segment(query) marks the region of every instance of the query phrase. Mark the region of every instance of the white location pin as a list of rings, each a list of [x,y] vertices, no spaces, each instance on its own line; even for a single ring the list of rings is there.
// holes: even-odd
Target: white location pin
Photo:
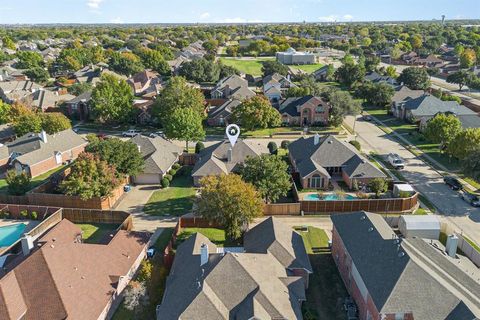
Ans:
[[[238,138],[240,133],[240,129],[238,125],[234,124],[231,124],[227,126],[226,130],[226,134],[230,142],[233,148]]]

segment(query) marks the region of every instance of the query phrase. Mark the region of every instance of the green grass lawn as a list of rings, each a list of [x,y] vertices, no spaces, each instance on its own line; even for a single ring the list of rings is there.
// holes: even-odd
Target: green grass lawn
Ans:
[[[301,227],[295,227],[295,229],[302,237],[306,248],[307,254],[315,254],[318,250],[313,249],[320,248],[328,248],[328,237],[324,230],[310,226],[308,226],[308,231],[301,231]]]
[[[310,74],[315,71],[319,69],[325,65],[318,63],[317,64],[303,65],[293,65],[289,67],[292,67],[294,69],[298,69]]]
[[[275,59],[274,57],[262,57],[247,59],[241,59],[229,57],[221,58],[220,57],[220,61],[225,65],[234,67],[241,72],[246,74],[250,74],[256,76],[262,76],[262,61],[271,61]]]
[[[156,306],[161,303],[165,287],[166,279],[168,275],[168,270],[163,263],[163,252],[172,236],[173,228],[165,228],[153,246],[157,249],[157,253],[151,261],[153,268],[151,277],[147,283],[147,289],[149,297],[149,302],[147,305],[143,306],[135,313],[132,311],[125,308],[123,304],[120,305],[113,316],[113,320],[149,319],[156,319]]]
[[[82,232],[82,238],[85,243],[101,243],[107,240],[108,235],[114,232],[118,228],[119,224],[108,224],[96,223],[94,224],[76,224],[81,228]]]
[[[62,170],[67,166],[60,166],[40,175],[36,177],[31,179],[30,184],[30,190],[35,188],[47,181],[49,177],[53,174]],[[6,181],[6,179],[0,179],[0,193],[4,193],[4,194],[8,192],[8,185]]]
[[[328,238],[323,229],[308,226],[308,232],[298,232],[301,234],[308,252],[310,261],[313,269],[313,273],[310,277],[309,286],[306,293],[307,301],[303,303],[302,308],[303,317],[305,320],[324,319],[341,320],[346,319],[342,305],[345,297],[348,295],[333,258],[329,250],[317,250],[313,251],[311,248],[328,247]]]
[[[183,167],[174,178],[169,188],[159,190],[154,192],[145,206],[144,212],[148,214],[161,216],[165,215],[180,216],[190,211],[192,207],[194,198],[196,191],[193,185],[193,181],[190,175],[191,173],[191,168]]]

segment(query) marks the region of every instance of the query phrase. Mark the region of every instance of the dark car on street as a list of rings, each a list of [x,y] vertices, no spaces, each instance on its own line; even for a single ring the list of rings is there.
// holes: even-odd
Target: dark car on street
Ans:
[[[463,191],[460,191],[460,196],[461,198],[472,206],[475,207],[480,207],[480,201],[479,197],[475,194]]]
[[[459,180],[454,177],[450,176],[447,176],[443,179],[445,183],[446,184],[453,190],[462,190],[463,188],[463,187]]]

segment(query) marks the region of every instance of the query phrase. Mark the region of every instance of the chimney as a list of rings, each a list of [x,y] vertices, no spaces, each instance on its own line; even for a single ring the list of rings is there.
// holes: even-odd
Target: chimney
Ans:
[[[454,258],[456,255],[458,243],[458,237],[454,234],[447,236],[446,250],[447,254],[451,257]]]
[[[25,257],[29,255],[31,250],[33,247],[33,238],[30,236],[26,235],[25,237],[21,238],[21,241],[22,251]]]
[[[315,134],[314,139],[314,145],[318,145],[320,141],[320,136],[317,134]]]
[[[208,245],[204,243],[202,243],[200,250],[200,255],[201,257],[200,266],[206,265],[204,264],[208,263],[209,254],[208,249]]]
[[[233,151],[232,148],[229,148],[227,151],[227,162],[230,163],[232,162],[233,155]]]
[[[44,143],[47,143],[48,139],[47,141],[47,133],[43,130],[42,130],[39,135],[39,136]]]

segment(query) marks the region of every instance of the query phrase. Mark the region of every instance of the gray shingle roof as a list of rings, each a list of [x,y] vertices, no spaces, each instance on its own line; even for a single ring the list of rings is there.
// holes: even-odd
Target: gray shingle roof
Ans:
[[[297,169],[301,177],[305,177],[315,170],[321,171],[324,175],[329,176],[325,169],[329,167],[342,167],[342,169],[349,177],[368,178],[377,178],[386,177],[384,173],[382,172],[361,155],[358,152],[354,147],[349,144],[339,140],[333,136],[327,136],[320,140],[316,146],[314,143],[314,137],[305,138],[301,138],[293,142],[289,146],[289,151],[291,156],[295,161]]]
[[[233,100],[229,100],[224,103],[220,106],[214,108],[208,112],[208,118],[212,119],[221,116],[224,118],[226,118],[230,116],[235,108],[241,104],[241,101],[234,99]]]
[[[27,135],[24,141],[27,143],[22,146],[27,146],[35,149],[28,151],[27,148],[23,149],[22,155],[19,156],[15,159],[22,164],[27,165],[33,165],[49,158],[53,157],[56,152],[65,152],[77,147],[88,144],[86,140],[71,129],[68,129],[52,135],[47,135],[47,144],[33,134]]]
[[[312,95],[301,97],[291,97],[284,100],[279,105],[278,109],[281,114],[287,113],[291,116],[300,116],[299,110],[304,104],[312,105],[316,107],[320,106],[324,108],[328,108],[328,103],[319,97],[312,96]]]
[[[395,88],[395,92],[392,98],[392,102],[397,103],[408,100],[417,98],[422,96],[425,94],[423,90],[412,90],[406,86],[402,85]]]
[[[178,247],[174,262],[167,282],[165,294],[162,303],[157,310],[157,319],[167,320],[180,319],[194,319],[199,320],[222,319],[302,319],[301,303],[305,298],[305,285],[302,278],[291,274],[285,267],[271,252],[251,253],[248,249],[243,253],[217,253],[217,248],[204,236],[197,233],[188,239]],[[207,264],[200,266],[200,247],[202,243],[208,245],[209,257]],[[261,232],[256,232],[254,238],[264,236]],[[290,252],[305,248],[284,249]],[[287,227],[290,233],[297,233]],[[246,234],[253,232],[254,228]],[[262,230],[261,223],[258,227]],[[265,236],[269,237],[272,233]]]
[[[384,82],[388,84],[395,85],[397,84],[397,81],[395,79],[388,76],[383,76],[379,74],[376,72],[371,72],[365,76],[365,80],[367,80],[375,83]]]
[[[431,95],[425,95],[418,98],[409,100],[404,104],[404,108],[411,111],[412,115],[416,117],[434,116],[436,114],[440,112],[445,113],[449,112],[458,115],[475,115],[475,112],[462,105],[460,105],[454,101],[443,101]]]
[[[425,253],[430,258],[435,257],[439,259],[438,266],[442,267],[446,263],[460,270],[421,239],[405,239],[399,242],[391,229],[381,215],[363,212],[332,215],[332,221],[354,265],[365,285],[377,309],[381,313],[413,312],[415,319],[441,320],[446,319],[471,320],[476,318],[460,299],[447,289],[432,272],[419,263],[419,257],[416,248],[420,246],[427,246]],[[463,281],[474,286],[474,279]]]
[[[133,138],[130,141],[136,144],[140,148],[140,152],[144,158],[145,162],[143,173],[165,174],[177,160],[183,149],[175,144],[160,137],[151,138],[138,135]]]
[[[243,163],[248,156],[257,156],[268,153],[268,149],[260,143],[253,141],[239,139],[233,148],[232,153],[232,161],[228,162],[227,155],[228,151],[231,147],[231,144],[227,141],[220,142],[204,149],[199,155],[199,158],[194,167],[192,172],[192,176],[201,176],[216,175],[224,173],[229,173],[238,167],[239,164]]]

